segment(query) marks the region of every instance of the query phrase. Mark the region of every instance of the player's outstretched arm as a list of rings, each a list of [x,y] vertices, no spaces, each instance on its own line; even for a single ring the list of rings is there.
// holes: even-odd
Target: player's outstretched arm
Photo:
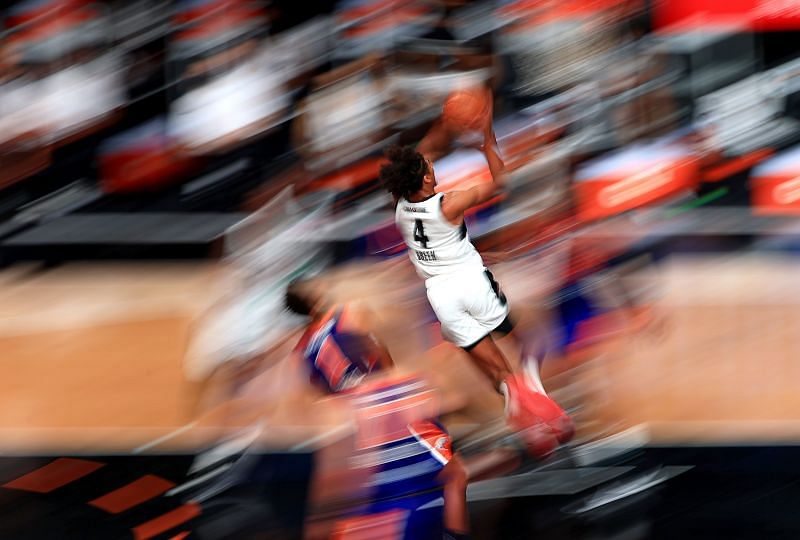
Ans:
[[[497,190],[504,189],[507,183],[507,172],[503,161],[500,155],[495,133],[490,123],[484,133],[484,143],[482,148],[488,164],[492,178]]]
[[[487,183],[482,183],[467,190],[448,192],[442,203],[442,210],[446,218],[454,222],[459,220],[465,211],[488,201],[505,187],[507,174],[497,146],[496,138],[490,122],[484,132],[484,141],[481,149],[485,156],[491,173],[492,181]]]

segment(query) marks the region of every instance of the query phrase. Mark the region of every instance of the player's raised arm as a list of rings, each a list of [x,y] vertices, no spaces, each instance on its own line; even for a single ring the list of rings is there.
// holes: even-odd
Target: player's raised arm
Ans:
[[[468,209],[487,202],[505,187],[507,176],[504,164],[499,152],[494,132],[492,128],[490,119],[487,126],[484,130],[484,140],[481,148],[486,158],[492,178],[492,182],[482,183],[467,190],[448,192],[442,203],[442,210],[446,218],[455,222]]]
[[[500,155],[495,133],[490,122],[484,133],[484,143],[482,149],[487,161],[489,167],[493,182],[496,186],[497,191],[506,188],[507,178],[507,174],[504,163]]]

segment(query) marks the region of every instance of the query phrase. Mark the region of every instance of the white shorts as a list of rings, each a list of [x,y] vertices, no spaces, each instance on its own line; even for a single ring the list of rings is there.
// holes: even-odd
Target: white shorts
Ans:
[[[441,331],[444,339],[460,347],[470,347],[498,328],[508,316],[509,310],[506,300],[499,287],[488,270],[469,270],[447,275],[438,276],[426,280],[427,295],[430,303],[441,325]]]

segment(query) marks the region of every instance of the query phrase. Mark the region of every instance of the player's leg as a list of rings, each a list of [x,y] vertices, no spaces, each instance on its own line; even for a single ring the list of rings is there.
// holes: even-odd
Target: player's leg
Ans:
[[[572,436],[571,422],[566,414],[543,390],[538,370],[541,353],[533,353],[513,331],[514,327],[509,316],[509,309],[504,295],[491,274],[487,269],[484,281],[476,280],[469,289],[473,295],[469,307],[469,313],[484,330],[488,329],[497,334],[511,335],[519,350],[523,351],[521,355],[521,369],[513,370],[506,359],[505,365],[511,370],[502,381],[499,388],[505,397],[506,415],[513,428],[526,430],[535,440],[531,439],[529,446],[535,448],[537,454],[548,454],[555,446],[554,438],[563,443]],[[481,347],[477,354],[470,353],[477,362],[489,367],[494,366],[493,362],[499,362],[495,354],[503,354],[491,338],[482,341],[492,344],[480,343]],[[544,422],[551,434],[544,433],[538,429],[532,431],[528,428]]]
[[[489,327],[472,315],[473,311],[486,311],[486,302],[485,298],[478,301],[474,298],[493,294],[481,275],[477,273],[477,277],[471,275],[461,276],[448,282],[444,282],[428,288],[427,292],[429,301],[441,325],[442,338],[461,348],[467,352],[475,365],[491,382],[498,392],[501,383],[513,372],[513,368],[491,337],[494,327]],[[496,302],[490,306],[494,308],[493,315],[503,320],[508,310]]]
[[[505,295],[489,269],[484,274],[490,288],[477,296],[472,311],[477,320],[484,326],[492,329],[492,334],[499,349],[509,358],[519,358],[518,366],[513,371],[522,373],[528,386],[533,389],[546,395],[540,376],[540,367],[547,349],[546,338],[535,320],[528,314],[518,310],[511,316]]]
[[[494,341],[491,335],[487,334],[476,343],[462,347],[469,355],[476,367],[489,378],[495,389],[499,390],[503,381],[513,373],[512,367],[505,356]]]
[[[510,316],[509,307],[505,296],[488,268],[484,273],[472,275],[464,289],[466,310],[471,326],[464,324],[465,328],[461,333],[479,337],[476,341],[463,347],[477,365],[482,366],[482,372],[489,374],[498,389],[503,381],[516,370],[503,351],[494,340],[493,335],[498,337],[513,335],[505,341],[513,341],[513,349],[518,352],[521,348],[518,338],[512,334],[514,324]]]
[[[514,352],[506,355],[516,354],[519,360],[517,371],[522,373],[528,386],[541,393],[547,394],[540,376],[541,365],[548,349],[546,338],[537,327],[530,328],[530,322],[517,319],[515,314],[513,327],[506,328],[502,326],[492,333],[500,349],[504,351],[509,350]]]
[[[495,341],[491,335],[511,335],[514,326],[509,315],[509,310],[505,297],[490,272],[488,271],[459,275],[457,279],[428,288],[428,296],[431,306],[441,324],[442,336],[448,341],[464,349],[478,369],[490,380],[496,390],[501,391],[501,384],[517,370]],[[523,348],[517,335],[508,339],[513,341],[517,351]]]
[[[537,392],[526,383],[521,373],[516,373],[491,336],[492,332],[511,328],[507,304],[488,273],[476,272],[464,275],[433,287],[428,286],[428,298],[440,322],[443,337],[452,343],[465,349],[474,363],[487,377],[504,397],[506,418],[511,428],[522,434],[530,451],[539,457],[550,453],[557,445],[571,437],[571,427],[569,419],[558,405],[541,392]]]

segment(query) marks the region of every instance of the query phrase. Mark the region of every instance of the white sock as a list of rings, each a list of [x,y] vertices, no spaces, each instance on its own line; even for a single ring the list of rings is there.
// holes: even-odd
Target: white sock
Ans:
[[[507,385],[504,380],[499,386],[498,389],[504,398],[504,415],[508,415],[509,404],[509,400],[508,389]]]
[[[533,389],[545,395],[547,395],[540,377],[538,358],[530,356],[523,359],[522,366],[526,383]]]

